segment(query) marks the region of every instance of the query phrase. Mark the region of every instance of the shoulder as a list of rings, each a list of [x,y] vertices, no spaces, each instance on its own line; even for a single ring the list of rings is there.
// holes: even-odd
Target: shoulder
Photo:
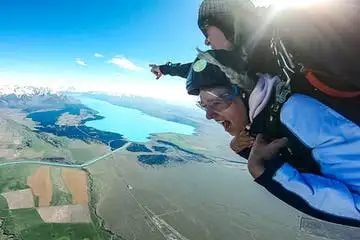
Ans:
[[[293,94],[283,106],[280,115],[280,122],[283,124],[308,147],[312,148],[323,142],[329,141],[329,139],[340,138],[348,139],[349,138],[360,137],[360,129],[357,125],[334,110],[313,98],[302,94]]]

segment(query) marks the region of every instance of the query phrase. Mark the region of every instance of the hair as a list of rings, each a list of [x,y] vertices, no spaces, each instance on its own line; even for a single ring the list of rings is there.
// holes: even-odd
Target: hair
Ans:
[[[209,63],[218,66],[230,81],[230,83],[239,87],[244,91],[249,94],[253,89],[255,84],[253,80],[250,78],[246,72],[242,73],[239,73],[234,70],[233,69],[222,64],[217,60],[210,54],[197,48],[198,54],[198,58],[206,60]],[[246,56],[245,52],[243,56]]]

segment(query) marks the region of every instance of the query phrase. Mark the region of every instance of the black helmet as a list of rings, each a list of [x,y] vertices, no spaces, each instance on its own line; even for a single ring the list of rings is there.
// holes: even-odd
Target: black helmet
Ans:
[[[229,41],[234,43],[235,34],[235,26],[236,18],[245,13],[251,9],[251,10],[255,7],[250,0],[203,0],[200,6],[198,14],[198,25],[200,29],[206,37],[206,30],[208,26],[215,26],[219,28],[223,32],[225,36]],[[249,14],[245,14],[246,16]]]
[[[206,30],[208,26],[215,26],[219,28],[224,34],[226,38],[230,41],[232,41],[234,36],[234,20],[233,9],[232,5],[237,0],[204,0],[201,4],[199,9],[198,18],[198,25],[200,29],[206,37]]]
[[[187,91],[189,95],[199,95],[200,89],[221,86],[230,86],[232,85],[230,81],[219,67],[210,63],[203,59],[196,58],[191,67],[187,78],[186,87]],[[216,52],[217,51],[213,50],[206,51],[211,54],[215,57]]]

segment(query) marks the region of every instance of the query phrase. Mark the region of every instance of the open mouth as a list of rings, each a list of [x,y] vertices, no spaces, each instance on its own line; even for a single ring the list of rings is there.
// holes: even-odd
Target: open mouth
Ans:
[[[223,125],[223,126],[226,132],[227,131],[228,131],[231,125],[231,122],[226,120],[217,120],[218,123],[222,125]]]

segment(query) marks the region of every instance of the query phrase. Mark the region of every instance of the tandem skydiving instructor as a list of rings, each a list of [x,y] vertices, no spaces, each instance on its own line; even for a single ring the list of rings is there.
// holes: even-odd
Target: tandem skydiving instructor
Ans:
[[[215,49],[204,52],[200,51],[194,63],[180,64],[151,65],[151,71],[159,78],[165,74],[187,78],[186,88],[189,94],[199,96],[198,105],[205,110],[207,119],[214,120],[223,125],[225,131],[234,137],[230,145],[235,152],[248,159],[248,168],[255,181],[281,200],[303,212],[317,218],[336,223],[360,227],[360,113],[360,85],[357,79],[360,74],[360,70],[357,66],[357,58],[360,54],[360,31],[359,4],[353,0],[342,1],[336,0],[310,4],[306,6],[289,8],[281,10],[270,8],[255,8],[249,1],[231,0],[203,0],[199,10],[198,24],[205,37],[205,43]]]

